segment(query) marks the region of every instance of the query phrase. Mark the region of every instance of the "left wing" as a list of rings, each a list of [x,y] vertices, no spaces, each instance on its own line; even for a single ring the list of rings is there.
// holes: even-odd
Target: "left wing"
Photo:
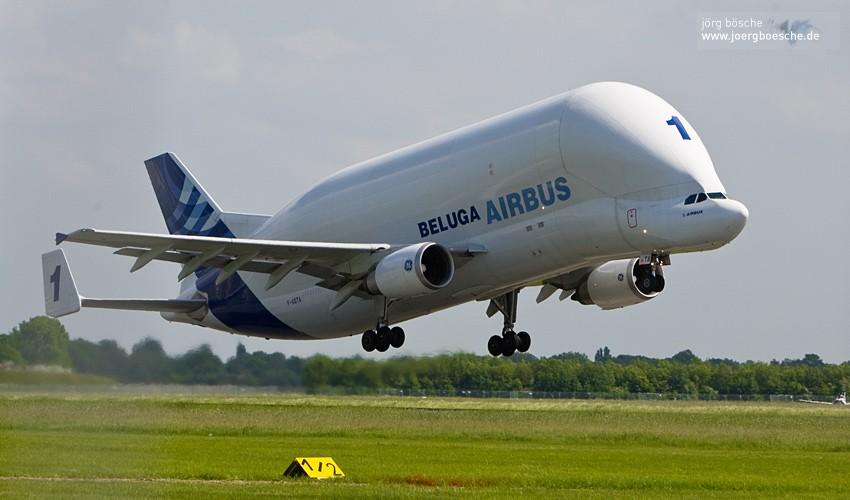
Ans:
[[[367,271],[371,263],[370,255],[391,249],[388,243],[339,243],[243,239],[180,235],[172,235],[81,229],[68,234],[56,233],[56,244],[65,241],[117,248],[116,254],[137,257],[130,272],[138,270],[154,260],[170,261],[183,264],[177,280],[182,280],[201,267],[212,267],[223,268],[216,281],[220,283],[239,270],[270,274],[265,288],[269,290],[294,270],[335,282],[335,286],[328,288],[337,289],[352,277]],[[366,256],[368,262],[357,263],[357,258]]]

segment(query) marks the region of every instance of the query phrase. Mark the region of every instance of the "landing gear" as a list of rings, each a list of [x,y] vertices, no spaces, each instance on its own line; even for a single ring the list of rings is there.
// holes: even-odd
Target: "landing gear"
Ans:
[[[498,356],[502,354],[502,337],[498,335],[493,335],[488,341],[488,352],[494,357]]]
[[[530,347],[531,343],[531,338],[529,334],[524,331],[520,331],[517,335],[518,342],[517,351],[522,352],[522,353],[527,352]]]
[[[390,347],[399,348],[404,344],[405,337],[405,333],[403,329],[399,327],[390,327],[383,325],[374,330],[366,330],[361,337],[361,345],[366,352],[371,352],[376,350],[379,352],[386,352]]]
[[[380,352],[384,352],[388,350],[390,346],[390,329],[386,326],[382,326],[378,328],[376,334],[377,340],[376,345],[376,349]]]
[[[403,329],[399,327],[394,327],[390,329],[390,345],[395,348],[401,348],[405,340],[405,333]]]
[[[507,293],[491,301],[491,307],[502,313],[504,318],[503,328],[501,336],[495,335],[489,338],[487,346],[489,353],[493,356],[511,356],[516,352],[527,352],[531,345],[531,337],[527,332],[523,331],[515,334],[514,329],[517,312],[517,298],[519,291],[518,289]]]
[[[390,347],[399,348],[404,344],[405,338],[405,331],[400,327],[389,327],[387,319],[388,301],[383,297],[376,306],[380,315],[376,329],[372,330],[366,330],[361,337],[361,345],[366,352],[371,352],[376,350],[379,352],[386,352]]]
[[[361,344],[363,348],[366,352],[370,352],[374,351],[377,345],[377,336],[375,330],[366,330],[361,337]]]

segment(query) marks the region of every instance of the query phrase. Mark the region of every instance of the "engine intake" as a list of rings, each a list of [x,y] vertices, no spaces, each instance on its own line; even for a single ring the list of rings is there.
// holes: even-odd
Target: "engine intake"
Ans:
[[[653,270],[653,265],[638,265],[639,259],[626,259],[607,262],[593,269],[578,287],[571,299],[586,305],[596,305],[603,309],[615,309],[637,304],[651,299],[658,295],[664,288],[664,281],[660,265]]]
[[[455,268],[451,253],[444,246],[431,242],[426,242],[407,246],[397,250],[380,260],[374,270],[367,276],[366,287],[371,293],[380,294],[390,298],[407,298],[432,292],[448,285],[453,278]]]

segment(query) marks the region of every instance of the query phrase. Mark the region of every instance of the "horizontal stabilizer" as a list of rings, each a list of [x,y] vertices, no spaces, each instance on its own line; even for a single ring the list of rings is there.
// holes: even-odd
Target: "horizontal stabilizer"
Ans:
[[[108,299],[82,298],[81,303],[82,307],[93,308],[126,310],[186,313],[193,312],[206,305],[205,299]]]
[[[112,299],[88,298],[80,296],[63,250],[57,249],[42,255],[44,296],[46,315],[53,317],[59,317],[78,312],[82,307],[93,308],[181,313],[188,313],[196,311],[206,306],[206,300],[202,299]]]

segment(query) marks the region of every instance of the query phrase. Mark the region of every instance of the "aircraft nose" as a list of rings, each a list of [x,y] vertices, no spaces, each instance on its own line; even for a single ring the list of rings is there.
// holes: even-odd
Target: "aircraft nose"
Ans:
[[[723,218],[725,226],[725,232],[729,242],[739,235],[745,226],[749,216],[748,208],[741,202],[734,200],[725,200],[722,204],[723,214]]]

